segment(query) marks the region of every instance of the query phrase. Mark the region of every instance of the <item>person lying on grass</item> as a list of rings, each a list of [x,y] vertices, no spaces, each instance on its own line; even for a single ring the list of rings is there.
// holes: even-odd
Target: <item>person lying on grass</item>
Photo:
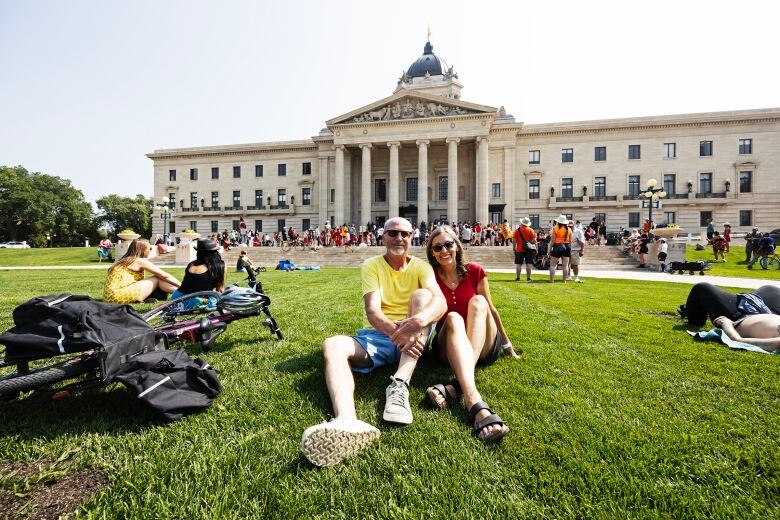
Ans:
[[[474,433],[484,442],[495,442],[510,432],[505,423],[483,400],[475,385],[475,366],[486,366],[496,361],[502,352],[517,358],[497,310],[492,302],[487,276],[482,266],[476,263],[465,263],[462,244],[451,227],[445,225],[437,228],[432,232],[426,248],[427,259],[434,269],[437,282],[447,302],[447,315],[436,325],[436,334],[432,343],[432,352],[438,361],[451,366],[457,379],[445,384],[439,384],[427,389],[426,393],[436,409],[442,409],[457,401],[462,393],[465,407],[472,423]]]
[[[180,282],[173,276],[167,273],[148,260],[151,249],[149,241],[145,239],[137,239],[132,241],[125,255],[109,268],[104,287],[103,298],[105,302],[114,303],[139,303],[149,299],[165,299],[180,286]],[[145,279],[145,272],[151,273],[151,277]]]
[[[690,291],[685,304],[678,307],[678,313],[692,325],[698,327],[704,326],[709,318],[714,325],[717,318],[725,317],[732,321],[736,321],[747,315],[754,314],[780,314],[780,288],[770,285],[762,286],[748,294],[736,294],[726,291],[707,282],[703,282],[694,285]]]
[[[769,352],[774,352],[780,349],[780,315],[772,314],[756,314],[749,315],[734,321],[725,316],[721,316],[713,320],[713,324],[722,330],[732,340],[757,346]]]
[[[354,400],[354,381],[351,371],[366,374],[384,365],[399,365],[387,389],[383,417],[385,421],[400,424],[409,424],[414,420],[409,401],[409,381],[432,333],[432,327],[445,313],[447,306],[430,265],[423,260],[408,255],[413,229],[411,223],[404,218],[394,217],[386,222],[383,238],[385,253],[368,259],[361,265],[361,277],[363,300],[367,321],[374,328],[363,328],[354,336],[336,336],[325,339],[322,346],[325,366],[325,379],[335,416],[333,420],[315,425],[304,431],[301,442],[302,452],[309,461],[318,466],[333,465],[367,446],[379,437],[380,431],[373,426],[357,419]]]

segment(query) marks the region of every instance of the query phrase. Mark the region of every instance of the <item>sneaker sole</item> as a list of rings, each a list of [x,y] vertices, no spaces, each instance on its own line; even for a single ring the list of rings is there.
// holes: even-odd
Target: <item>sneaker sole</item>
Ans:
[[[384,412],[383,417],[383,421],[399,424],[408,425],[413,422],[413,415],[405,415],[395,414],[387,412]]]
[[[334,429],[322,429],[312,432],[302,443],[302,454],[313,464],[321,467],[335,465],[374,442],[380,435],[379,430],[375,430],[358,432]]]

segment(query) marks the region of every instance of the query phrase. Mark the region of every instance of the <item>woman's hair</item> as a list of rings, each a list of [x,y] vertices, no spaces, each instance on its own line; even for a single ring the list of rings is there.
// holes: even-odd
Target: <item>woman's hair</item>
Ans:
[[[225,278],[225,263],[218,251],[216,249],[212,250],[196,251],[196,258],[193,264],[196,265],[205,265],[209,276],[210,285],[216,287],[220,287],[223,285]]]
[[[117,261],[115,265],[119,265],[128,266],[134,262],[137,258],[147,258],[148,254],[151,249],[151,246],[149,241],[145,239],[136,239],[131,242],[125,255]]]
[[[445,234],[451,238],[455,242],[456,248],[456,254],[455,258],[456,270],[460,278],[466,276],[467,272],[462,244],[452,227],[448,225],[442,225],[437,227],[430,233],[426,248],[426,256],[431,266],[435,269],[440,266],[434,255],[432,249],[434,239],[440,235]]]

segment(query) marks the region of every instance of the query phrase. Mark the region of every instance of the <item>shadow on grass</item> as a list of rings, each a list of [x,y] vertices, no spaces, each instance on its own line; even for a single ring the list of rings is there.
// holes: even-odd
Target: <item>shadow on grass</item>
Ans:
[[[137,432],[151,425],[165,424],[122,387],[118,385],[111,385],[107,390],[97,391],[91,390],[53,401],[50,393],[37,393],[20,400],[8,402],[0,402],[0,435],[13,435],[25,440],[32,440],[41,438],[54,439],[63,436],[74,436],[86,433],[101,434],[109,434]]]

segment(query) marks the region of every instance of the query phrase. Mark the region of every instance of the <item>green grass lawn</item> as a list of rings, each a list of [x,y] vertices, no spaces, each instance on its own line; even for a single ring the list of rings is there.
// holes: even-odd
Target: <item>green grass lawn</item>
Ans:
[[[726,263],[720,262],[714,263],[712,269],[706,273],[717,276],[764,279],[771,279],[776,280],[780,279],[780,270],[776,269],[763,270],[757,262],[751,271],[747,269],[745,259],[745,246],[731,246],[730,250],[726,255]],[[713,261],[714,257],[711,246],[704,250],[696,251],[695,247],[689,246],[686,251],[686,258],[689,260],[706,260]]]
[[[87,248],[83,247],[56,247],[51,248],[11,249],[0,249],[0,266],[28,266],[85,265],[98,264],[97,247],[91,247]],[[103,261],[108,266],[111,262]]]
[[[83,506],[76,517],[115,518],[765,518],[780,516],[780,389],[777,385],[780,356],[729,351],[725,346],[696,343],[686,334],[673,309],[685,300],[690,285],[590,279],[584,284],[546,284],[540,275],[530,284],[512,282],[513,275],[491,275],[491,290],[514,344],[524,352],[521,360],[502,359],[477,373],[477,384],[486,399],[513,429],[498,447],[486,447],[471,435],[463,408],[434,413],[424,402],[424,388],[450,378],[448,370],[427,361],[420,364],[412,382],[411,400],[416,422],[405,428],[379,425],[390,369],[355,379],[358,417],[381,427],[380,441],[338,467],[315,469],[299,453],[301,431],[331,414],[323,377],[320,343],[325,336],[354,332],[362,323],[358,270],[328,268],[318,272],[266,273],[261,276],[286,339],[278,342],[254,318],[235,323],[219,339],[215,350],[202,355],[195,345],[187,349],[219,369],[224,391],[208,411],[172,424],[159,423],[120,387],[52,402],[39,396],[0,405],[0,462],[68,459],[64,474],[85,467],[103,468],[110,484]],[[0,272],[0,328],[11,326],[11,309],[33,295],[66,292],[100,295],[103,274],[88,270],[50,273],[32,271]],[[0,479],[0,490],[12,488],[11,479]]]

